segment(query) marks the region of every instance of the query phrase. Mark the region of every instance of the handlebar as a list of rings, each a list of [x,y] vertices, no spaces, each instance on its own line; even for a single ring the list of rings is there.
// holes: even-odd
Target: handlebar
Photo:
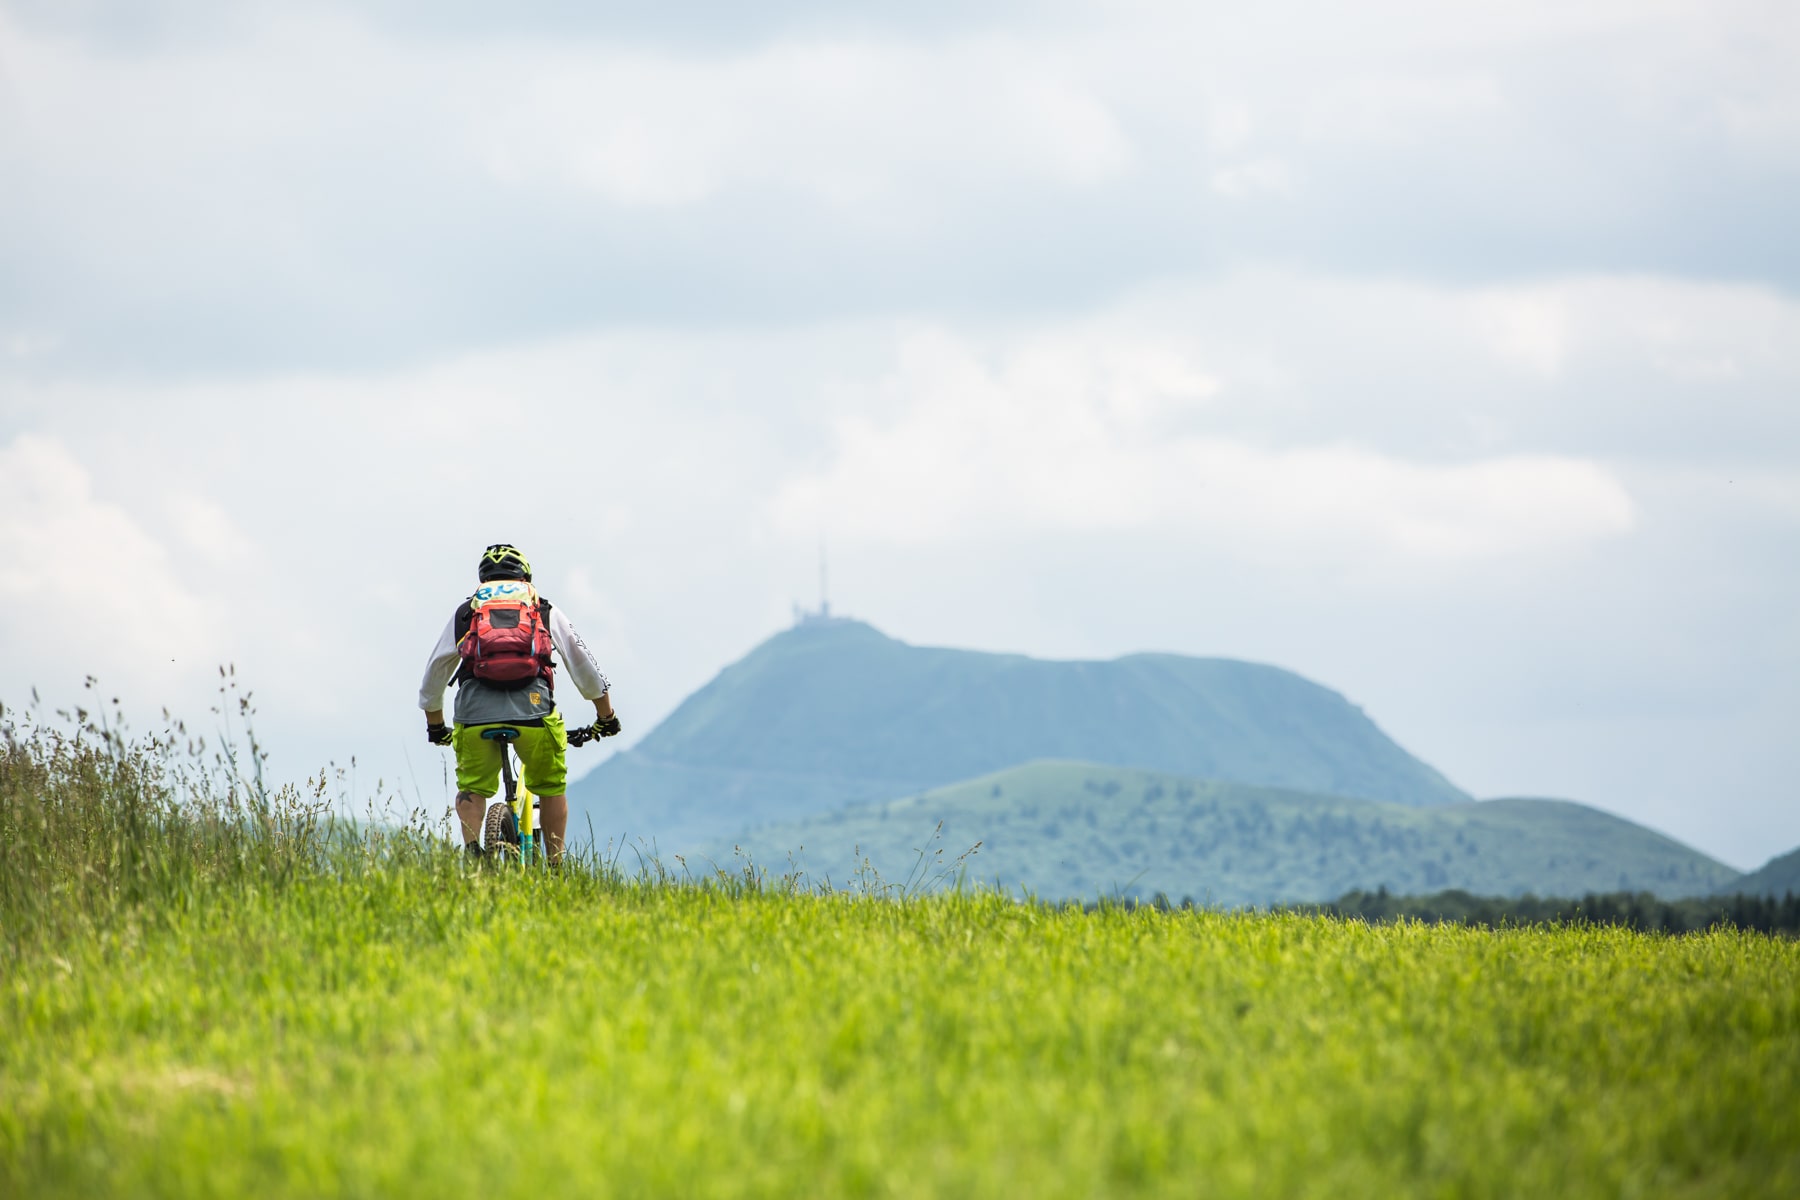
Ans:
[[[590,726],[586,726],[570,731],[567,736],[568,744],[572,747],[580,747],[603,737],[612,736],[618,732],[616,728],[612,733],[602,733]]]
[[[570,745],[579,747],[594,739],[614,736],[621,732],[621,724],[616,714],[609,717],[598,720],[592,725],[569,732],[568,741]]]
[[[567,733],[567,742],[571,747],[580,747],[598,738],[614,736],[621,731],[618,721],[616,717],[607,722],[598,722],[594,725],[580,727]],[[519,739],[519,730],[513,727],[501,725],[482,729],[481,739],[497,741],[509,745]],[[450,745],[449,729],[441,725],[428,726],[428,734],[433,744]],[[609,723],[611,728],[603,731],[595,726]]]

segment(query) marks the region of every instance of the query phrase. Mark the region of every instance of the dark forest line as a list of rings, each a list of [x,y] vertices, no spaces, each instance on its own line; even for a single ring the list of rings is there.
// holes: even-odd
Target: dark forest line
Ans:
[[[1396,896],[1380,890],[1373,892],[1351,892],[1329,904],[1317,906],[1317,911],[1344,917],[1359,917],[1371,921],[1390,921],[1403,917],[1433,922],[1489,926],[1580,922],[1628,927],[1635,930],[1677,933],[1700,931],[1723,924],[1768,933],[1800,934],[1800,895],[1790,892],[1781,897],[1740,894],[1665,900],[1647,892],[1588,893],[1579,899],[1544,897],[1479,897],[1455,889],[1421,896]]]
[[[1423,895],[1396,895],[1384,890],[1352,891],[1327,904],[1285,906],[1282,910],[1383,923],[1406,919],[1435,923],[1491,927],[1582,923],[1623,927],[1646,932],[1688,933],[1724,926],[1773,934],[1800,935],[1800,895],[1790,891],[1780,898],[1745,894],[1665,900],[1647,892],[1588,893],[1578,899],[1550,897],[1485,897],[1454,889]],[[1164,908],[1196,906],[1191,897],[1177,904],[1160,894],[1151,901],[1124,900],[1101,903]]]

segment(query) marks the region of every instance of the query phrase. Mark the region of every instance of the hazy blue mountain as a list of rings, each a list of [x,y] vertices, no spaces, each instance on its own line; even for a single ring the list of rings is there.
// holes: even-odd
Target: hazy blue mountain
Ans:
[[[854,621],[811,622],[772,637],[697,692],[631,751],[615,757],[570,789],[575,834],[581,836],[590,820],[597,839],[650,837],[669,850],[701,844],[765,822],[794,819],[857,801],[887,799],[1037,759],[1070,759],[1419,806],[1461,803],[1470,799],[1435,770],[1407,753],[1342,696],[1283,669],[1239,661],[1141,653],[1110,661],[1048,661],[1019,656],[911,646]]]
[[[1717,890],[1726,893],[1736,892],[1751,895],[1760,895],[1782,898],[1790,892],[1800,895],[1800,847],[1790,852],[1772,859],[1760,868]]]
[[[1475,894],[1579,896],[1587,892],[1650,891],[1669,899],[1732,889],[1739,873],[1661,834],[1577,803],[1540,799],[1505,799],[1425,808],[1212,781],[1083,763],[1041,761],[896,801],[864,805],[761,828],[737,840],[757,863],[785,872],[790,854],[815,880],[850,881],[863,857],[889,883],[921,874],[921,849],[930,856],[922,873],[930,876],[978,841],[982,848],[966,861],[968,878],[1056,898],[1165,895],[1228,906],[1328,900],[1358,888],[1412,894],[1459,888]],[[722,866],[733,867],[733,844],[721,842],[708,857]]]

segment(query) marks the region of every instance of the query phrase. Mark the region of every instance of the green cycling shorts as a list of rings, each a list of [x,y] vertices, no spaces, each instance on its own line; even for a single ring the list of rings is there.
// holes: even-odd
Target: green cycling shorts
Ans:
[[[524,786],[539,796],[556,796],[566,793],[567,775],[566,753],[567,737],[562,715],[554,712],[544,717],[542,726],[499,723],[492,725],[454,725],[453,744],[456,756],[456,778],[459,791],[489,797],[498,793],[504,742],[481,738],[483,729],[506,727],[518,729],[520,736],[513,744],[521,761]]]

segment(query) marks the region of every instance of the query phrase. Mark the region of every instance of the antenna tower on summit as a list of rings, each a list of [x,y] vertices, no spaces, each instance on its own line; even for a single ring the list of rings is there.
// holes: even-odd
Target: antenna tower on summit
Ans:
[[[829,568],[825,541],[822,536],[819,543],[818,577],[819,601],[817,610],[807,610],[799,601],[793,604],[795,627],[838,623],[847,619],[833,616],[829,600]]]

